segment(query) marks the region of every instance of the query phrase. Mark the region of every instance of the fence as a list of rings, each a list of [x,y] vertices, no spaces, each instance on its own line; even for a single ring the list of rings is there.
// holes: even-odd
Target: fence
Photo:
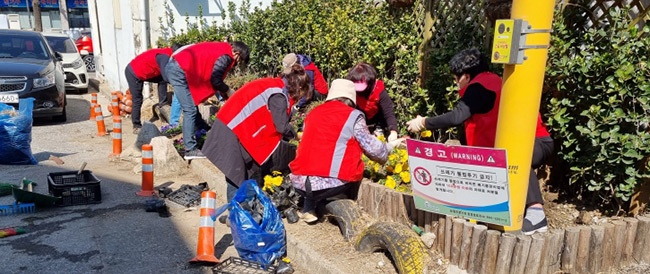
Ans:
[[[397,192],[375,183],[364,181],[359,190],[357,201],[361,208],[374,218],[406,224],[416,224],[428,232],[437,234],[436,241],[432,249],[442,255],[453,265],[470,273],[492,274],[515,273],[541,274],[554,273],[594,273],[610,271],[638,263],[650,263],[650,217],[643,216],[617,219],[601,225],[579,226],[562,229],[551,229],[546,233],[528,236],[505,233],[461,219],[423,211],[416,209],[411,195]]]

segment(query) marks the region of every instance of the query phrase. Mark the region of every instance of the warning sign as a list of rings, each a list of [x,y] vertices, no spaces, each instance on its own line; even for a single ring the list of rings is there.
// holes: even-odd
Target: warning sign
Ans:
[[[511,225],[506,150],[463,146],[449,146],[441,144],[408,139],[407,144],[409,156],[409,166],[414,167],[411,175],[415,182],[412,186],[415,204],[418,209],[442,214],[472,219],[494,224],[507,226]],[[426,153],[416,153],[422,150]]]

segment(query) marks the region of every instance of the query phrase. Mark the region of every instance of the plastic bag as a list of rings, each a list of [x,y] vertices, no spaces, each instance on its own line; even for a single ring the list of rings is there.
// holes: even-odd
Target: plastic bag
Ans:
[[[0,164],[9,165],[34,165],[38,163],[32,154],[31,149],[32,114],[34,98],[20,99],[19,106],[19,110],[15,113],[13,107],[0,102]]]
[[[254,261],[262,264],[265,268],[273,264],[275,261],[286,253],[286,241],[284,225],[280,214],[268,197],[264,195],[255,180],[248,180],[243,182],[241,186],[237,191],[231,202],[224,205],[216,209],[212,216],[213,221],[226,210],[229,210],[229,217],[231,231],[235,247],[240,257],[244,259]],[[248,208],[247,204],[253,204],[253,200],[255,205],[261,203],[263,211],[259,224],[249,212],[241,206],[243,205]]]

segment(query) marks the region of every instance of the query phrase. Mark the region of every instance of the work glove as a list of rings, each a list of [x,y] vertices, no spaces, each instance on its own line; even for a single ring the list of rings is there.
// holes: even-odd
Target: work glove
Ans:
[[[425,120],[426,118],[419,115],[417,117],[407,122],[408,130],[409,131],[414,133],[422,131],[425,127]]]
[[[387,141],[390,142],[396,140],[398,137],[398,135],[396,131],[391,131],[390,135],[388,136]]]
[[[398,139],[391,141],[389,141],[386,145],[388,149],[389,153],[390,153],[396,148],[405,146],[404,145],[404,141],[405,143],[406,138],[398,138]]]

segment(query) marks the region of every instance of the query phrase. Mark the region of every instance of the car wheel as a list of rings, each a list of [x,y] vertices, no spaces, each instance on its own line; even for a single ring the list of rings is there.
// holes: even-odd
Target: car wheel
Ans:
[[[93,56],[92,54],[90,55],[86,55],[83,57],[83,61],[85,62],[87,69],[88,72],[94,72],[95,70],[95,65]]]
[[[61,114],[56,116],[53,116],[53,120],[56,122],[66,122],[67,120],[67,115],[66,111],[67,107],[67,99],[64,104],[63,110]]]

